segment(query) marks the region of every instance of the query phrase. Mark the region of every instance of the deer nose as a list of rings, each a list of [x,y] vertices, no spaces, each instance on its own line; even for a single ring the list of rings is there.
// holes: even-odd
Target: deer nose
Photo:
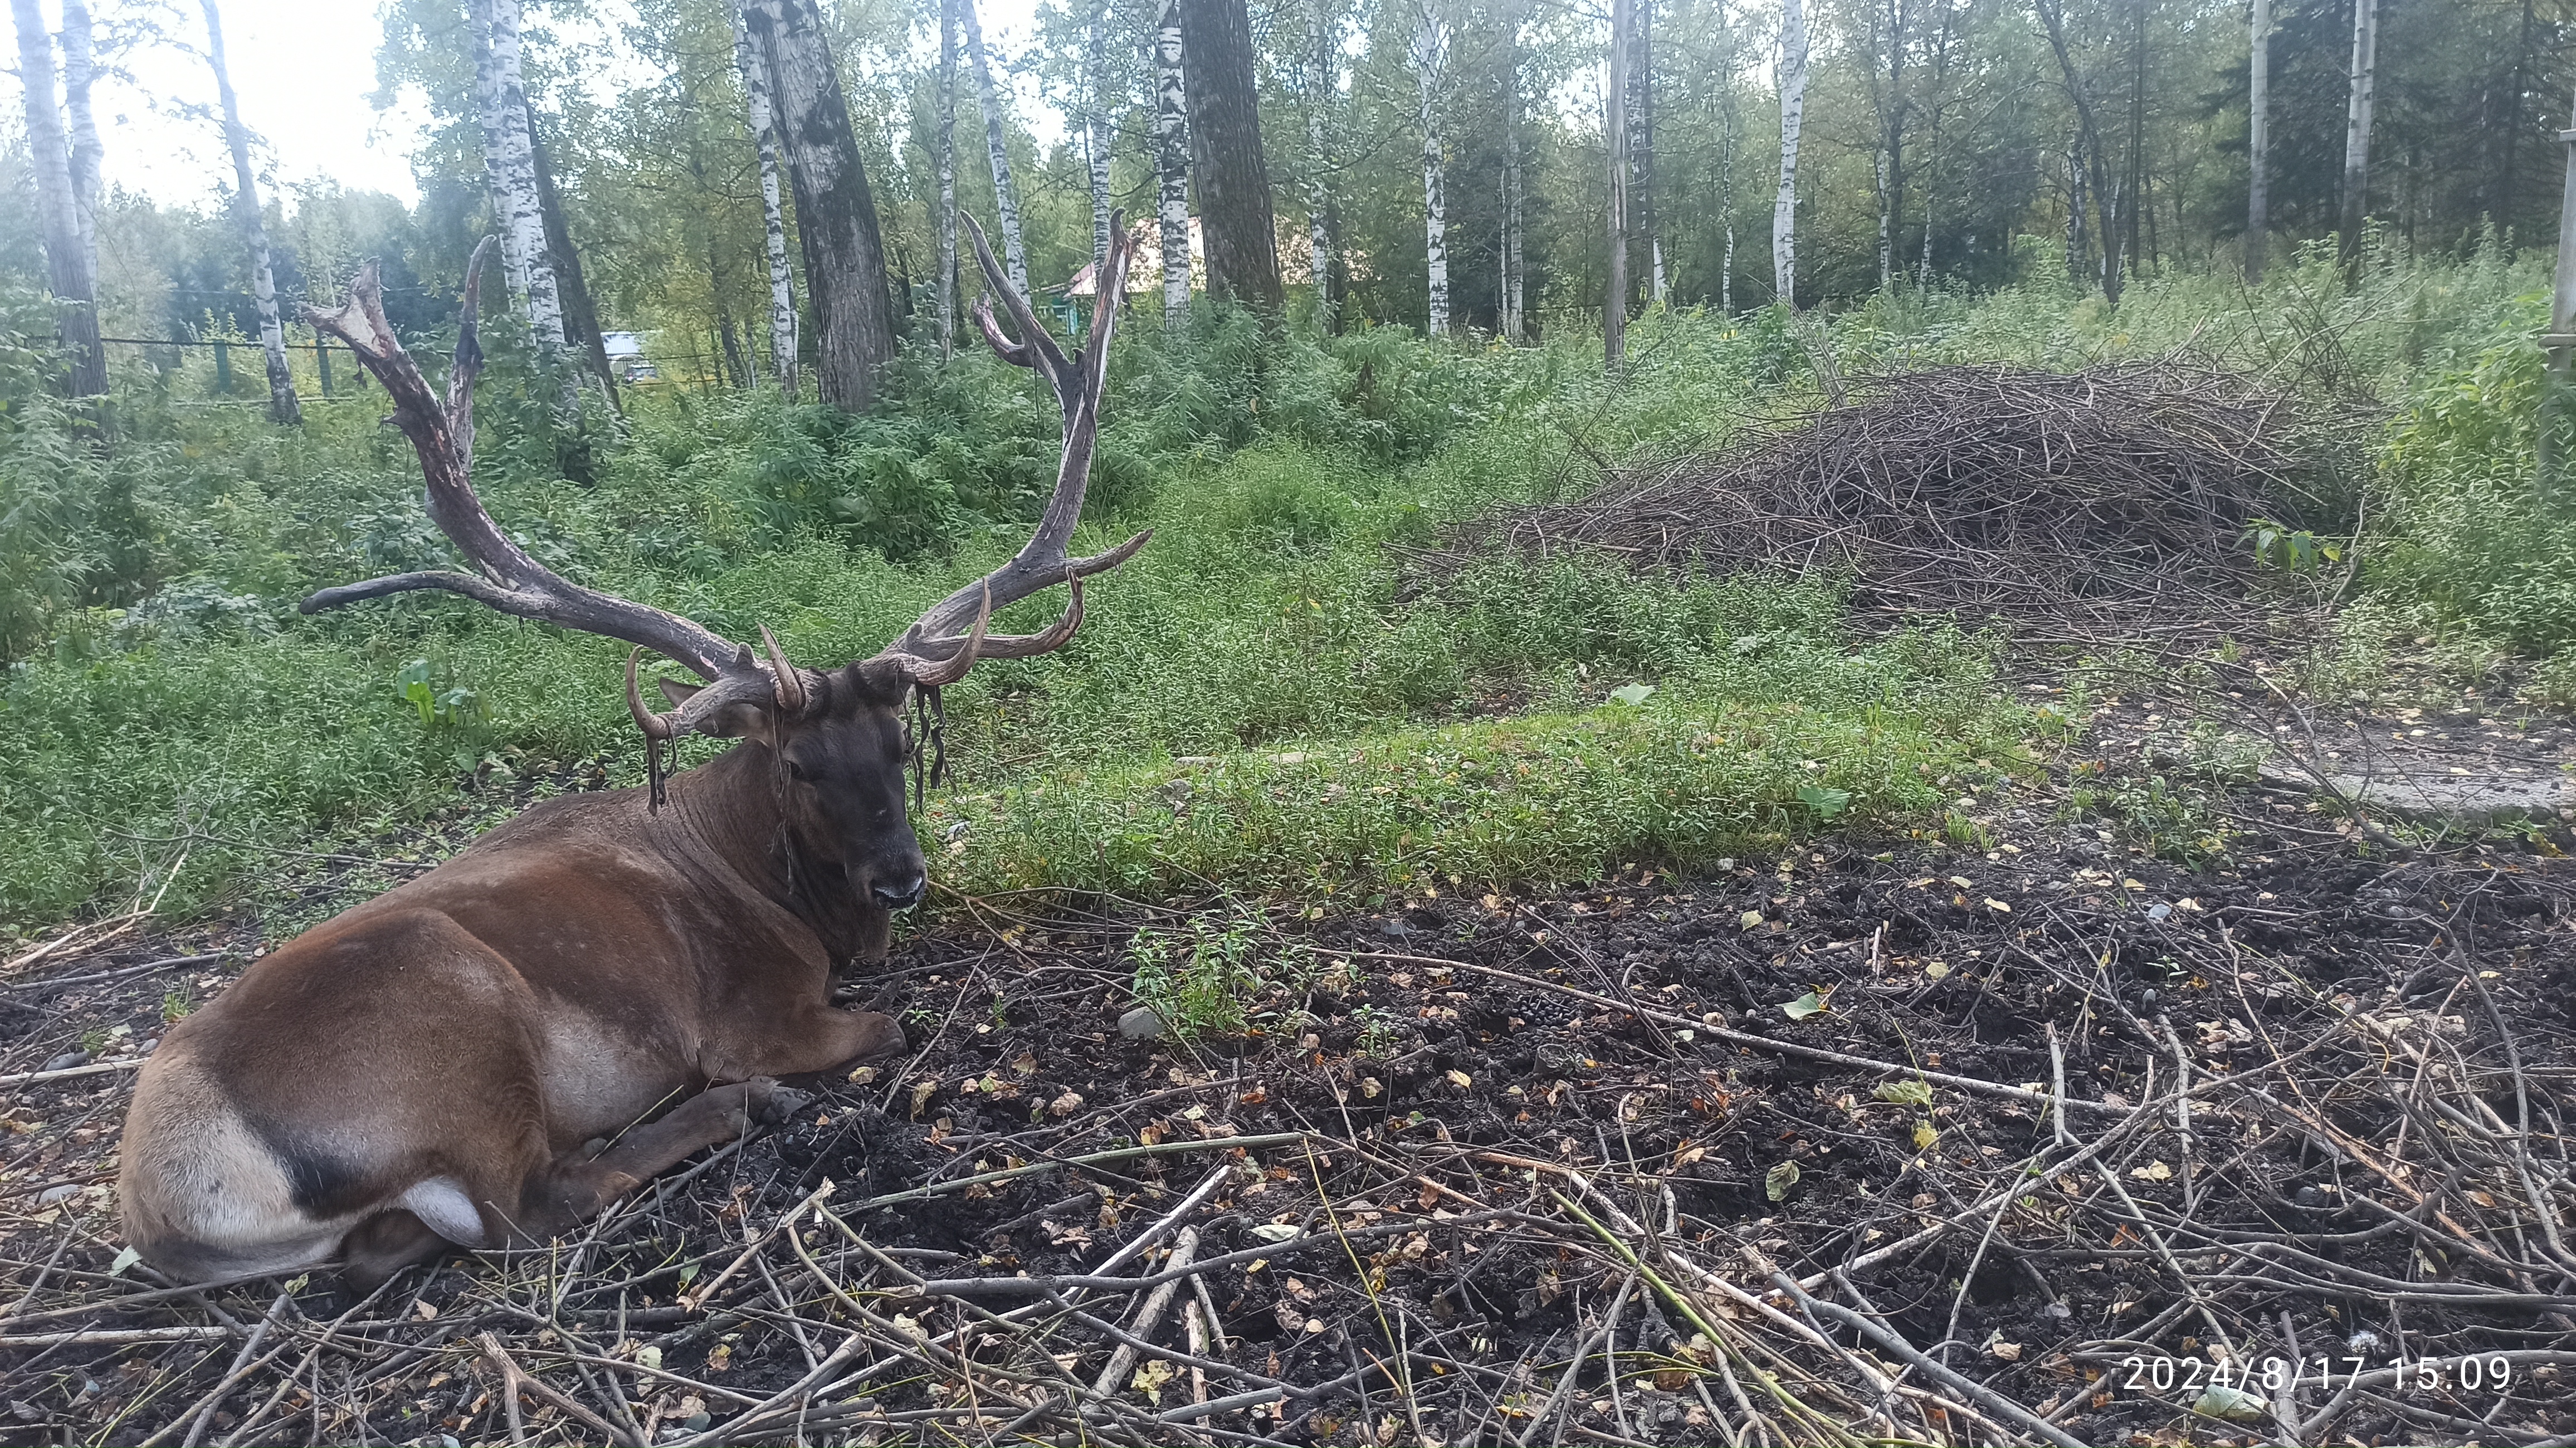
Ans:
[[[926,874],[915,874],[908,881],[898,885],[878,884],[872,886],[871,893],[878,904],[892,911],[907,908],[919,903],[926,891]]]

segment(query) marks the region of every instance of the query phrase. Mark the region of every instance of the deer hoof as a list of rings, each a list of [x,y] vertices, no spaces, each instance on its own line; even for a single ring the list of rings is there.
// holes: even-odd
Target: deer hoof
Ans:
[[[747,1081],[743,1110],[746,1126],[772,1126],[786,1121],[815,1099],[811,1094],[782,1085],[772,1078],[760,1077]]]
[[[851,1028],[860,1045],[850,1058],[854,1062],[877,1059],[902,1051],[906,1044],[901,1026],[893,1017],[877,1012],[856,1012],[851,1014]]]

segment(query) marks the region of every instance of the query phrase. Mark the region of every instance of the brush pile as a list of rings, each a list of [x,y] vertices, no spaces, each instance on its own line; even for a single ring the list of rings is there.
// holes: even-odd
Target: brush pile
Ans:
[[[2242,613],[2254,560],[2242,537],[2252,518],[2295,522],[2286,407],[2230,374],[2158,364],[2044,374],[1979,364],[1900,374],[1868,381],[1852,399],[1766,431],[1730,451],[1618,476],[1580,501],[1507,511],[1472,523],[1455,541],[1460,556],[1503,545],[1540,557],[1579,547],[1611,552],[1637,568],[1850,573],[1862,608],[2080,628]]]

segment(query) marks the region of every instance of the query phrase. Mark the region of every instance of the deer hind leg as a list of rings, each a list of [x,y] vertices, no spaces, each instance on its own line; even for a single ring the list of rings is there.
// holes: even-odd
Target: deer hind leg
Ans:
[[[409,1210],[395,1209],[371,1217],[350,1232],[342,1245],[342,1275],[359,1294],[370,1293],[402,1268],[436,1259],[455,1246]]]
[[[698,1151],[745,1136],[757,1128],[787,1119],[811,1097],[763,1077],[708,1089],[655,1121],[627,1132],[602,1152],[586,1146],[560,1155],[525,1191],[518,1234],[534,1243],[560,1235]]]

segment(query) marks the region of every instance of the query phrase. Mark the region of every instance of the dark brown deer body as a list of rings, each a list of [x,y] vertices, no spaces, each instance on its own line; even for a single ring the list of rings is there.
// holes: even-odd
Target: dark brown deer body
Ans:
[[[124,1135],[119,1195],[127,1240],[153,1266],[188,1280],[297,1269],[339,1257],[362,1283],[444,1249],[544,1242],[692,1153],[773,1119],[802,1099],[770,1078],[830,1069],[904,1044],[893,1020],[828,1004],[835,967],[884,955],[891,912],[920,899],[924,862],[904,806],[907,700],[960,678],[977,659],[1032,655],[1068,640],[1082,618],[1081,579],[1125,561],[1144,537],[1088,559],[1065,556],[1081,505],[1106,346],[1128,250],[1122,233],[1103,276],[1090,353],[1062,354],[1003,282],[978,231],[978,256],[1028,341],[1013,342],[979,309],[997,351],[1046,375],[1065,407],[1065,457],[1057,492],[1028,547],[1002,569],[935,607],[878,657],[823,671],[793,668],[763,630],[766,661],[686,620],[568,584],[528,558],[495,529],[470,489],[473,273],[456,368],[442,405],[385,327],[370,270],[340,314],[313,314],[385,381],[425,466],[432,515],[482,571],[410,574],[317,593],[306,611],[407,589],[443,587],[513,612],[650,646],[698,671],[706,686],[665,686],[673,711],[646,712],[629,672],[629,699],[653,746],[692,729],[742,742],[666,786],[561,799],[535,807],[428,874],[314,929],[251,967],[232,988],[172,1030],[143,1069]],[[1059,624],[1034,636],[989,636],[991,609],[1069,581],[1072,601]]]

